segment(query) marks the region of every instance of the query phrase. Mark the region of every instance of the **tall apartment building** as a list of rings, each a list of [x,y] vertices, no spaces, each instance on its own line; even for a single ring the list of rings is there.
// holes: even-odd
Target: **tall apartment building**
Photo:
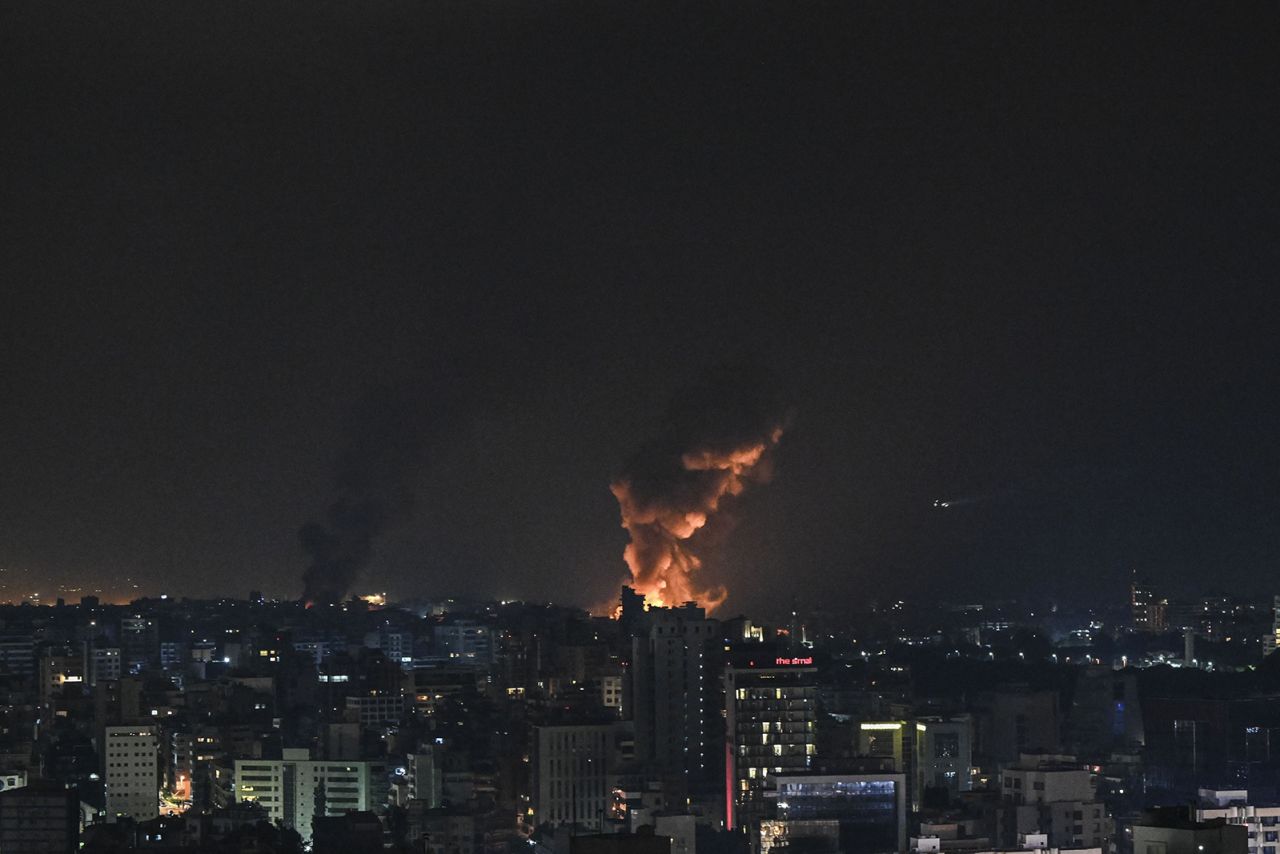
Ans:
[[[224,758],[221,729],[211,725],[198,725],[193,730],[172,732],[170,740],[170,755],[166,770],[168,777],[167,782],[176,794],[191,801],[193,808],[203,810],[212,807],[211,781],[215,763]]]
[[[184,642],[161,640],[159,644],[159,663],[164,670],[180,669],[184,667],[189,658],[189,648]]]
[[[973,720],[967,714],[948,718],[928,717],[917,719],[918,771],[918,785],[921,792],[930,787],[947,790],[951,798],[973,789],[973,747],[974,727]]]
[[[614,721],[607,723],[536,727],[532,765],[534,770],[533,797],[534,823],[570,824],[593,830],[603,830],[603,820],[613,804],[613,793],[619,784],[619,775],[625,760],[624,745],[630,743],[631,722]]]
[[[279,760],[257,759],[235,759],[235,800],[257,802],[267,810],[270,819],[298,832],[306,844],[312,839],[312,823],[321,805],[324,815],[341,815],[352,810],[384,811],[387,801],[387,766],[384,761],[311,759],[308,749],[285,748]]]
[[[121,660],[122,662],[121,651],[118,647],[95,647],[92,651],[90,680],[92,685],[96,686],[99,682],[120,680],[122,673]]]
[[[192,793],[194,758],[194,738],[190,732],[174,731],[169,734],[169,754],[165,769],[166,785],[179,797],[184,800],[192,800]]]
[[[678,608],[649,610],[633,638],[630,673],[623,704],[634,721],[637,760],[657,773],[687,777],[695,787],[706,780],[716,759],[709,743],[709,718],[718,712],[714,680],[708,656],[718,638],[718,621],[706,619],[704,610],[691,604]]]
[[[123,663],[128,672],[137,672],[144,668],[158,664],[160,651],[159,628],[157,620],[139,615],[121,618],[120,635]]]
[[[1147,632],[1160,632],[1166,629],[1167,602],[1159,597],[1151,583],[1144,579],[1140,579],[1135,576],[1130,584],[1130,604],[1133,623],[1137,630]]]
[[[814,762],[816,750],[815,670],[811,656],[777,655],[764,649],[745,653],[726,669],[724,676],[726,731],[725,761],[726,785],[726,827],[751,826],[764,814],[764,794],[772,776],[805,774]]]
[[[138,821],[148,820],[159,816],[159,754],[156,730],[150,726],[109,726],[104,729],[102,759],[107,821],[126,816]]]
[[[434,745],[422,744],[416,753],[410,754],[406,757],[406,776],[408,784],[407,798],[422,801],[428,809],[439,808],[442,804],[443,776],[442,758],[440,752]]]

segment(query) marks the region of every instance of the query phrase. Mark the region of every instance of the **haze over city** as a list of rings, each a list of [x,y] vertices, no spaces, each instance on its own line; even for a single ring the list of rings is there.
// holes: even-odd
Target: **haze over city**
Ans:
[[[780,589],[809,601],[965,589],[1056,597],[1121,596],[1133,571],[1189,591],[1206,575],[1223,587],[1252,587],[1280,555],[1276,471],[1276,18],[1262,7],[1120,4],[1086,10],[990,4],[694,4],[331,4],[303,9],[149,6],[145,17],[22,2],[6,7],[6,190],[0,347],[4,369],[0,448],[0,564],[12,578],[6,597],[93,589],[121,601],[137,593],[302,595],[319,543],[299,544],[301,527],[332,525],[348,476],[376,477],[387,517],[346,545],[352,590],[603,602],[629,574],[616,487],[634,460],[672,429],[664,411],[707,378],[785,403],[786,432],[769,452],[770,479],[732,497],[692,587],[736,611],[770,605]]]
[[[340,0],[114,4],[8,0],[0,15],[0,854],[1280,854],[1280,8],[1274,3],[831,0]]]

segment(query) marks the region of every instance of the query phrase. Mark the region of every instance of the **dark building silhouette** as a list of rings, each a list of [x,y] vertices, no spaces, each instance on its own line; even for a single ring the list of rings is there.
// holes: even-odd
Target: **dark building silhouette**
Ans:
[[[54,783],[33,781],[28,786],[0,792],[0,852],[21,852],[25,854],[69,854],[79,847],[79,800],[77,791]]]

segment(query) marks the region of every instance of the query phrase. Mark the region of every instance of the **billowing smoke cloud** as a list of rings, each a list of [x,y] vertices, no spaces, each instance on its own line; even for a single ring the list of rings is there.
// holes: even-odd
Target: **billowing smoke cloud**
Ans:
[[[723,513],[725,501],[742,493],[751,483],[767,481],[771,473],[769,454],[780,440],[786,426],[787,410],[766,371],[756,367],[730,366],[716,370],[677,395],[670,408],[662,435],[642,447],[610,486],[620,506],[623,527],[629,532],[631,541],[624,553],[636,589],[651,604],[673,605],[693,600],[713,611],[728,594],[724,587],[705,587],[697,576],[717,527],[723,528],[729,518]]]
[[[420,453],[419,426],[403,396],[395,391],[382,388],[365,395],[350,413],[345,428],[344,446],[337,459],[335,482],[337,496],[323,520],[310,522],[299,529],[299,541],[310,562],[303,574],[305,601],[337,601],[345,597],[371,557],[376,540],[388,526],[408,518],[414,506],[414,478]]]

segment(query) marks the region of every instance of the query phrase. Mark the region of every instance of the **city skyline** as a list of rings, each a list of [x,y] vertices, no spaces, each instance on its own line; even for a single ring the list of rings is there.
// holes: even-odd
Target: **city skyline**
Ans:
[[[763,619],[758,614],[714,617],[694,603],[662,608],[626,586],[609,616],[549,603],[274,600],[261,594],[208,600],[152,596],[116,606],[92,596],[53,605],[0,605],[0,682],[12,700],[0,710],[0,848],[92,852],[266,850],[287,854],[388,850],[410,854],[581,854],[582,846],[623,854],[644,846],[655,854],[781,854],[803,846],[831,854],[995,853],[1045,849],[1048,854],[1140,854],[1164,838],[1189,854],[1275,854],[1280,753],[1271,748],[1280,726],[1280,594],[1263,601],[1217,596],[1182,602],[1135,575],[1128,596],[1100,611],[1001,602],[840,604]]]
[[[961,0],[355,0],[105,4],[6,0],[0,13],[0,854],[1280,854],[1280,4],[1129,1],[1083,4]]]

